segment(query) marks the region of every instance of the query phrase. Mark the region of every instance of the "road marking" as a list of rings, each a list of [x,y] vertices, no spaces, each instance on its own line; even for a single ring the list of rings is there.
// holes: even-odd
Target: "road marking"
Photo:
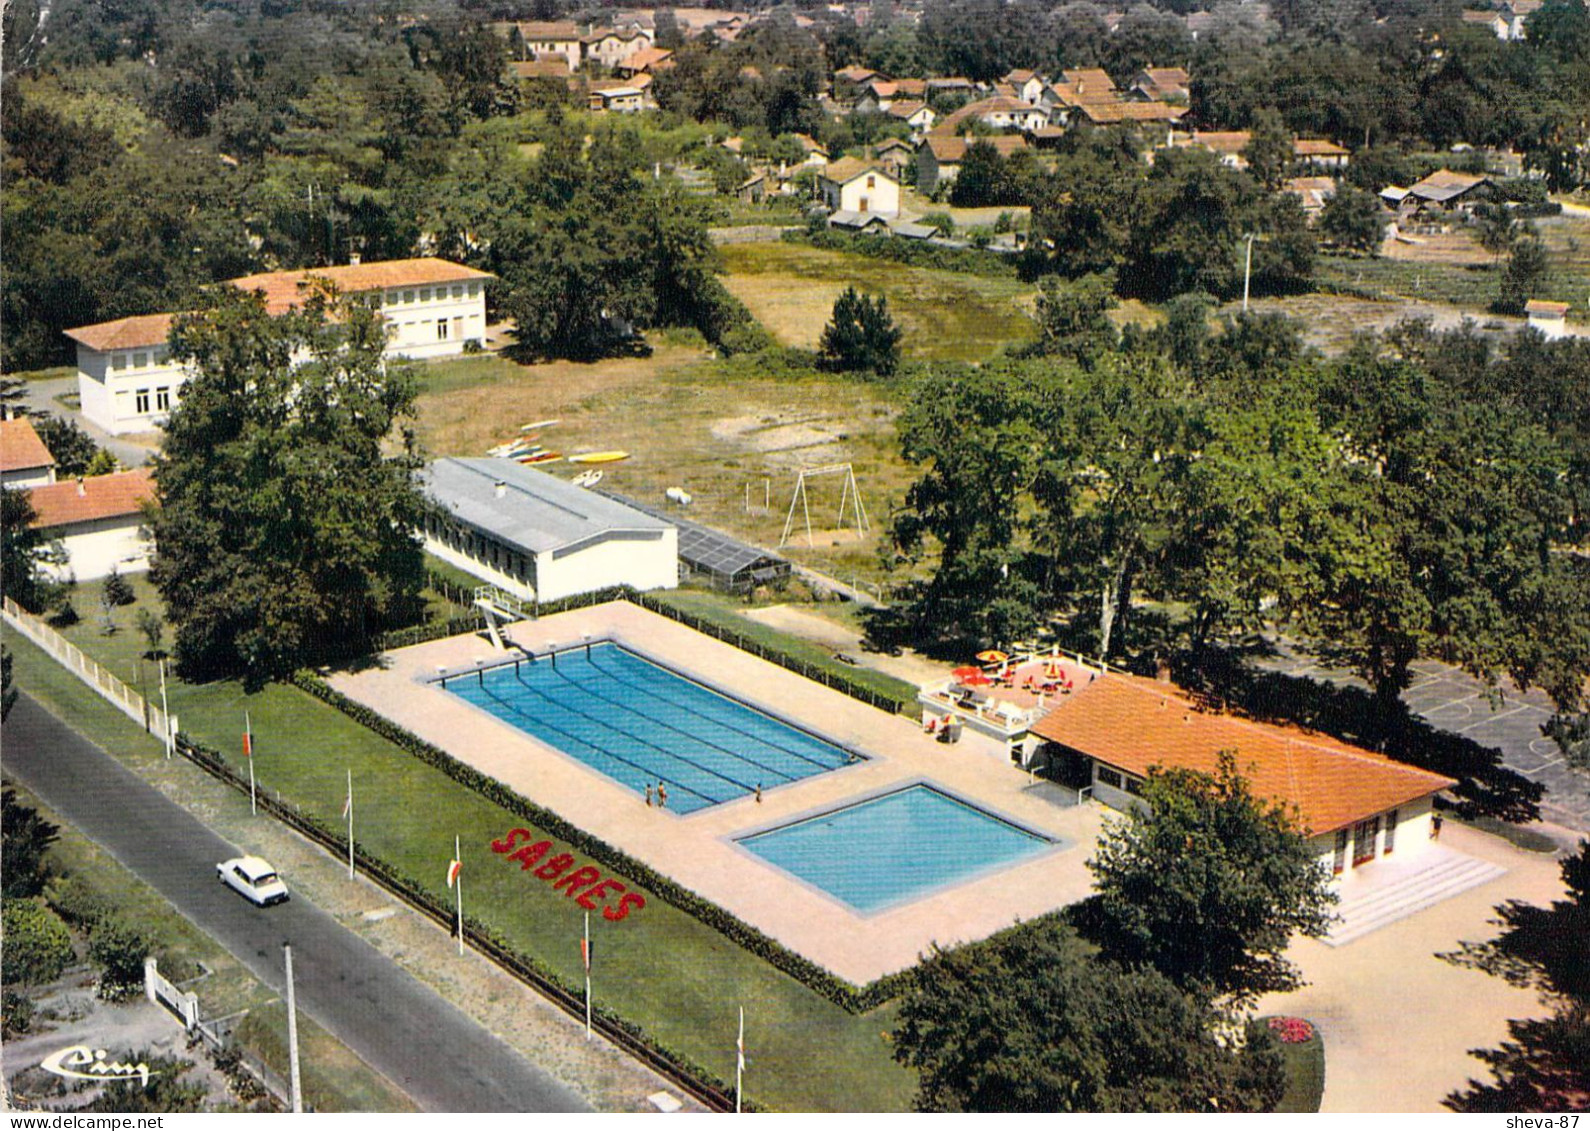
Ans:
[[[1495,714],[1490,717],[1457,729],[1455,733],[1462,734],[1469,730],[1497,721],[1530,709],[1530,705],[1526,704]]]

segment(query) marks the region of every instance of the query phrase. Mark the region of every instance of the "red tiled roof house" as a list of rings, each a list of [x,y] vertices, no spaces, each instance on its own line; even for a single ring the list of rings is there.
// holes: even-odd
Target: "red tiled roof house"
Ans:
[[[114,569],[123,574],[147,570],[152,544],[142,508],[155,497],[153,478],[147,467],[135,470],[60,482],[30,489],[29,497],[37,518],[30,524],[48,540],[60,540],[68,554],[68,561],[62,569],[44,568],[62,580],[72,577],[81,582],[104,577]]]

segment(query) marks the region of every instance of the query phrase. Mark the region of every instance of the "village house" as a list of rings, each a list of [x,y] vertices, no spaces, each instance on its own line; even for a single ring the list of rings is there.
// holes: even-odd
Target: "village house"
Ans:
[[[581,38],[582,65],[593,63],[612,70],[640,52],[651,48],[652,40],[647,33],[637,30],[620,31],[610,28],[603,28],[592,31]]]
[[[990,145],[1006,160],[1014,153],[1028,148],[1027,139],[1019,134],[978,139],[935,132],[928,134],[917,150],[917,192],[929,197],[952,184],[958,175],[968,146],[974,140],[980,140]]]
[[[1297,163],[1321,169],[1344,169],[1349,165],[1351,155],[1349,150],[1327,139],[1299,138],[1294,141],[1294,157]]]
[[[933,128],[936,117],[936,113],[923,102],[916,100],[895,101],[888,109],[888,115],[897,120],[905,122],[911,129],[913,137],[919,138]]]
[[[1030,132],[1048,124],[1049,116],[1041,107],[1005,96],[996,96],[967,104],[944,118],[937,128],[944,132],[957,132],[965,125],[975,121],[990,129]]]
[[[1397,209],[1399,220],[1405,220],[1421,214],[1436,214],[1467,213],[1478,203],[1488,199],[1493,195],[1493,183],[1487,175],[1461,173],[1441,168],[1403,191],[1392,185],[1380,195]]]
[[[515,24],[512,40],[514,51],[522,59],[543,59],[560,55],[566,62],[570,71],[579,70],[583,55],[582,35],[573,21],[532,21]]]
[[[655,75],[673,65],[673,51],[653,46],[646,46],[613,65],[614,73],[621,78],[631,78],[643,74]]]
[[[1527,325],[1536,330],[1550,341],[1568,336],[1566,317],[1570,303],[1536,299],[1530,299],[1525,306]]]
[[[1526,21],[1542,8],[1543,0],[1505,0],[1493,10],[1480,10],[1464,9],[1461,13],[1461,19],[1466,23],[1483,27],[1504,41],[1518,41],[1526,38]]]
[[[1001,81],[1006,84],[1016,98],[1026,103],[1036,105],[1041,94],[1047,86],[1047,82],[1034,71],[1023,69],[1015,69],[1006,74]]]
[[[595,112],[633,113],[654,108],[643,88],[631,82],[620,81],[610,84],[594,84],[588,92],[588,108]]]
[[[1128,85],[1127,97],[1143,101],[1168,101],[1186,103],[1190,97],[1190,76],[1185,69],[1178,67],[1161,68],[1149,67],[1138,72]]]
[[[1301,200],[1306,218],[1311,225],[1324,207],[1326,202],[1335,194],[1338,184],[1334,178],[1323,176],[1303,176],[1289,179],[1284,186],[1284,190],[1297,196]]]
[[[889,218],[898,216],[900,207],[900,185],[896,179],[878,163],[847,157],[830,163],[820,173],[819,188],[825,205],[834,215],[848,214],[873,215]]]
[[[0,421],[0,487],[31,487],[55,483],[55,460],[26,415]]]
[[[36,516],[30,525],[47,541],[60,541],[69,560],[62,566],[45,564],[41,570],[55,581],[100,579],[113,571],[125,574],[147,570],[152,546],[143,507],[156,497],[150,469],[141,469],[59,482],[29,489],[29,498]]]
[[[387,330],[386,356],[424,358],[462,354],[468,342],[481,342],[485,335],[485,283],[492,275],[441,259],[417,258],[253,275],[228,281],[230,285],[247,292],[262,291],[270,314],[281,314],[302,303],[302,288],[312,279],[325,279],[344,294],[366,296],[378,304]],[[158,428],[177,401],[181,387],[190,373],[170,357],[167,343],[174,314],[152,314],[70,329],[64,333],[77,344],[78,385],[82,413],[92,424],[115,435]]]
[[[915,147],[907,141],[897,138],[889,138],[874,148],[874,159],[904,184],[904,171],[914,157]]]

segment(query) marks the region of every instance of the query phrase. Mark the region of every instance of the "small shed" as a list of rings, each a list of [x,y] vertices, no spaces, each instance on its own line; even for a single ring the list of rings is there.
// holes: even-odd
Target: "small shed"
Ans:
[[[792,564],[781,556],[735,538],[725,533],[611,492],[598,491],[614,501],[672,523],[678,530],[678,553],[681,578],[699,578],[716,590],[743,595],[760,585],[780,585],[792,574]]]

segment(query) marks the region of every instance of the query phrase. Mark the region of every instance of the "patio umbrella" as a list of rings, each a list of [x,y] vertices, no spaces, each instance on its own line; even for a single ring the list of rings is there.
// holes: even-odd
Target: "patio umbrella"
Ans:
[[[982,668],[975,666],[964,666],[953,669],[951,674],[958,679],[965,680],[975,676],[982,676]]]
[[[981,652],[976,655],[976,659],[985,663],[1003,663],[1009,659],[1008,654],[1002,651],[992,649]]]

